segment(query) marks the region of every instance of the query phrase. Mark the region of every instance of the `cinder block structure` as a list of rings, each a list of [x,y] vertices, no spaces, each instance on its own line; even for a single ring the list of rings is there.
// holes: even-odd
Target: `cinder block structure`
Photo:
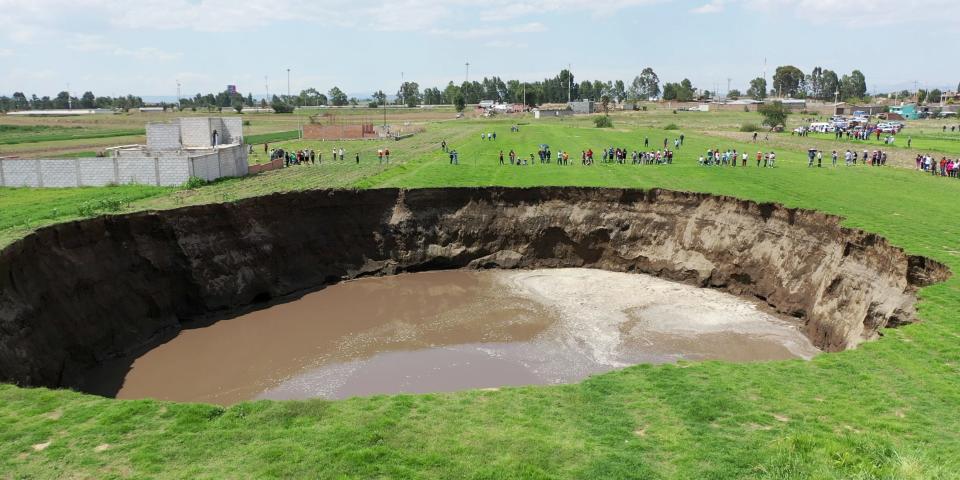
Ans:
[[[194,176],[208,181],[223,177],[244,176],[248,174],[247,152],[243,143],[242,122],[240,118],[184,117],[170,123],[151,123],[146,126],[147,144],[109,148],[105,157],[66,159],[36,159],[0,158],[0,186],[15,187],[58,187],[103,186],[111,184],[142,184],[168,186],[181,185]]]

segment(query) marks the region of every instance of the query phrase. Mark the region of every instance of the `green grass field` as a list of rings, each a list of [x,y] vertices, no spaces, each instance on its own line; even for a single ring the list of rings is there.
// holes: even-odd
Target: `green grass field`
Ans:
[[[883,338],[847,352],[820,355],[813,360],[754,363],[685,362],[675,365],[641,365],[597,376],[575,385],[511,388],[443,394],[379,396],[338,401],[250,402],[229,407],[149,401],[115,401],[72,392],[0,386],[0,478],[410,478],[867,479],[960,479],[960,277],[921,291],[920,323],[886,331]],[[385,187],[587,185],[703,191],[820,210],[844,216],[846,225],[879,233],[911,253],[932,257],[960,273],[960,221],[955,220],[960,180],[932,177],[896,167],[806,168],[805,148],[781,149],[778,139],[758,146],[717,132],[733,130],[748,114],[718,114],[715,132],[704,115],[674,131],[659,130],[676,116],[662,113],[657,117],[631,114],[616,118],[616,129],[591,129],[588,119],[525,124],[513,135],[508,120],[440,122],[414,138],[387,144],[395,154],[389,167],[372,158],[379,142],[344,142],[348,161],[294,167],[247,178],[226,180],[192,190],[115,187],[104,189],[0,190],[0,238],[9,241],[43,223],[80,217],[79,205],[115,206],[117,202],[95,203],[103,199],[121,199],[120,212],[232,200],[272,192],[324,187]],[[686,140],[673,165],[579,165],[579,151],[610,146],[641,148],[644,135],[655,145],[684,132]],[[497,154],[513,149],[528,157],[541,142],[571,152],[571,165],[498,166]],[[700,152],[712,147],[752,152],[748,168],[696,167]],[[758,169],[752,159],[757,150],[777,148],[778,168]],[[438,145],[444,139],[461,152],[460,165],[452,167]],[[328,154],[331,142],[286,142],[288,148],[312,148]],[[480,141],[480,132],[497,131],[498,141]],[[355,151],[362,152],[360,167],[351,162]]]

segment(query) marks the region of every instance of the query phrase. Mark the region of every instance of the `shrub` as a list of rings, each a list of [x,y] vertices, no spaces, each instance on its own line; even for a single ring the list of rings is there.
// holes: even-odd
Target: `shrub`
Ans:
[[[600,116],[594,117],[593,122],[597,128],[612,128],[613,124],[612,119],[607,115]]]
[[[251,124],[249,120],[243,120],[242,123],[243,126],[250,126]]]
[[[193,189],[201,187],[207,184],[207,181],[201,178],[195,176],[191,176],[182,186],[183,189]]]
[[[746,124],[741,125],[739,131],[742,132],[757,132],[761,131],[761,128],[755,124],[750,123],[746,123]]]
[[[679,130],[679,127],[675,124],[671,123],[664,127],[664,130]]]
[[[107,198],[93,201],[84,202],[78,206],[78,213],[82,216],[93,216],[99,213],[110,212],[117,212],[122,210],[126,204],[123,200]]]
[[[643,111],[647,111],[648,109],[649,108],[645,105],[641,107],[642,112]]]
[[[274,112],[278,114],[288,114],[294,112],[294,107],[287,103],[279,100],[271,103],[271,108],[273,108]]]
[[[750,111],[749,105],[744,105],[744,112],[749,113]]]
[[[368,104],[368,108],[372,109],[376,109],[380,106],[378,102],[374,101],[370,101]]]

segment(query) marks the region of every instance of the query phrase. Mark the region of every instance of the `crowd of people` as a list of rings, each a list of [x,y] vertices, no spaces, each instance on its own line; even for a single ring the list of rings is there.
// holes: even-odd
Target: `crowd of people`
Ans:
[[[629,152],[626,148],[614,147],[602,149],[601,163],[609,163],[626,164],[629,157],[632,164],[636,165],[673,164],[674,152],[666,149],[662,150],[643,151],[635,150]],[[550,164],[555,158],[555,164],[561,166],[570,165],[570,152],[562,150],[557,151],[555,157],[548,145],[541,145],[536,154],[530,152],[529,160],[512,149],[505,154],[502,149],[499,153],[499,164],[521,166],[535,164]],[[588,166],[595,164],[595,152],[591,149],[581,151],[580,155],[581,165]],[[451,164],[455,163],[451,158]]]
[[[281,148],[269,150],[270,160],[283,159],[285,167],[304,164],[316,164],[322,162],[322,155],[311,149],[304,149],[293,151],[288,151]],[[268,148],[265,144],[265,149]]]
[[[918,154],[915,160],[917,170],[936,176],[955,178],[960,178],[960,159],[948,159],[944,156],[938,161],[934,156],[928,155]]]
[[[698,160],[698,165],[703,166],[713,166],[718,167],[727,166],[736,167],[739,160],[742,167],[747,167],[751,155],[746,152],[739,152],[735,149],[729,149],[721,152],[720,149],[707,149],[706,155],[701,155]],[[755,157],[757,167],[770,168],[774,168],[777,157],[775,151],[766,152],[758,151]]]

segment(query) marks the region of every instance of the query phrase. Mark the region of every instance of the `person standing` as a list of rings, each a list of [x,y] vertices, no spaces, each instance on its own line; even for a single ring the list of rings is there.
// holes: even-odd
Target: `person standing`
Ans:
[[[836,150],[835,149],[832,153],[832,166],[835,167],[837,166],[838,156],[838,154]]]
[[[359,152],[356,152],[355,157],[357,166],[360,162],[360,157]],[[341,157],[342,159],[342,155],[341,153]]]
[[[502,150],[500,150],[499,155],[499,163],[501,166],[505,164],[504,159],[504,154]]]

